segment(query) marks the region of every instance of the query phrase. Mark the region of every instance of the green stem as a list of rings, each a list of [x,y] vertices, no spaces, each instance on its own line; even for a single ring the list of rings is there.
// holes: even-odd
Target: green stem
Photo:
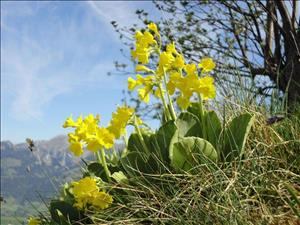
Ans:
[[[140,129],[138,124],[137,123],[136,116],[134,119],[134,126],[137,133],[140,141],[143,147],[147,152],[148,153],[150,154],[150,152],[146,144],[145,145],[145,141],[143,137]]]
[[[128,145],[128,139],[126,130],[125,130],[123,138],[124,139],[125,147],[125,148],[122,154],[126,154]]]
[[[161,95],[162,102],[164,107],[165,112],[165,116],[166,116],[168,122],[171,118],[172,118],[170,114],[169,110],[164,97],[162,85],[160,84],[159,83],[159,88]]]
[[[111,177],[111,175],[106,162],[105,153],[105,151],[102,147],[100,150],[100,154],[98,150],[97,154],[99,159],[101,159],[101,163],[104,168],[105,173],[108,180],[109,181],[111,181],[110,175]]]
[[[203,133],[203,137],[206,141],[207,140],[207,136],[206,129],[207,129],[206,124],[204,119],[204,115],[203,102],[201,98],[200,94],[198,94],[199,102],[200,115],[201,123]]]
[[[176,118],[176,115],[172,101],[170,96],[167,90],[167,88],[166,90],[168,101],[170,105],[171,113],[170,113],[173,120],[176,120],[177,116]],[[166,88],[167,85],[167,83],[165,71],[164,72],[164,84]]]

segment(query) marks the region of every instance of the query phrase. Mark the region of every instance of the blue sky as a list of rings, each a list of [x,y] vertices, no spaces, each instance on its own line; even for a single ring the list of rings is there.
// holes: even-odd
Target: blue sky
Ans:
[[[28,137],[39,139],[48,139],[57,135],[68,133],[61,126],[67,116],[71,114],[76,117],[81,114],[85,115],[89,113],[100,113],[103,124],[107,124],[117,105],[121,103],[122,91],[127,85],[127,76],[107,76],[107,72],[114,71],[114,60],[126,61],[119,51],[122,45],[117,35],[110,24],[110,20],[115,20],[122,25],[130,25],[138,22],[134,12],[138,9],[143,8],[147,11],[151,11],[152,19],[160,17],[159,13],[151,2],[147,1],[93,2],[78,1],[74,2],[14,2],[1,2],[1,140],[10,140],[15,143],[22,142]]]

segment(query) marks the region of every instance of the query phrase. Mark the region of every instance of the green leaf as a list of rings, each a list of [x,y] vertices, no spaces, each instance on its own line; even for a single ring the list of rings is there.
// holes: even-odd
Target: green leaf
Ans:
[[[69,221],[72,222],[78,221],[84,219],[85,217],[78,209],[67,203],[63,201],[56,200],[52,200],[50,204],[50,210],[51,218],[56,222],[60,224],[70,224]],[[88,222],[89,218],[88,220],[87,217],[85,221]]]
[[[237,157],[241,157],[243,155],[245,144],[251,128],[254,122],[255,117],[248,113],[245,113],[234,118],[228,125],[225,129],[224,138],[224,144],[222,149],[221,156],[224,161],[230,161]]]
[[[141,152],[137,152],[133,151],[135,152],[129,152],[125,157],[121,158],[121,163],[124,169],[127,173],[128,174],[134,177],[135,176],[140,174],[140,172],[144,172],[145,173],[149,172],[149,165],[147,165],[147,161],[148,157],[145,153]]]
[[[198,102],[196,102],[198,103],[195,102],[191,103],[187,110],[189,112],[196,116],[199,120],[200,124],[202,122],[201,119],[200,110],[200,106]]]
[[[217,151],[219,147],[218,145],[222,129],[222,125],[215,111],[208,111],[207,113],[206,111],[205,118],[206,128],[207,140],[214,146]]]
[[[201,125],[198,132],[199,133],[199,137],[204,138],[203,132],[202,128],[206,128],[206,138],[217,150],[218,146],[218,143],[221,131],[222,131],[222,126],[220,121],[215,111],[204,111],[203,119],[202,117],[201,119],[200,111],[201,111],[199,103],[192,103],[187,110],[187,111],[191,113],[197,117]]]
[[[159,151],[157,154],[158,157],[162,159],[160,160],[168,165],[170,163],[169,156],[169,149],[170,143],[177,129],[177,128],[174,121],[169,121],[162,126],[161,126],[157,132],[156,131],[155,137],[152,143],[153,147],[154,150]]]
[[[104,168],[99,162],[91,162],[87,167],[89,174],[92,175],[96,176],[102,179],[103,181],[108,182],[107,176],[106,176]],[[118,172],[120,169],[120,167],[112,164],[107,164],[108,168],[111,173]]]
[[[114,172],[111,176],[116,182],[121,183],[127,183],[128,181],[128,179],[122,171],[117,171],[119,172]]]
[[[104,168],[100,163],[96,162],[94,162],[90,163],[87,167],[87,168],[89,172],[89,173],[101,178],[102,179],[106,179],[106,176]]]
[[[202,163],[206,163],[210,160],[213,161],[217,161],[218,155],[214,147],[207,141],[201,138],[197,137],[185,137],[174,143],[170,146],[171,158],[171,163],[174,168],[178,169],[182,169],[186,171]]]
[[[187,112],[182,112],[179,116],[176,121],[176,125],[178,128],[178,134],[180,137],[195,136],[199,136],[200,134],[200,124],[199,120],[196,116],[191,113]]]
[[[129,138],[127,148],[129,152],[141,152],[148,153],[146,148],[145,150],[142,144],[137,133],[132,133]],[[150,141],[152,134],[143,132],[143,129],[142,131],[142,136],[145,142],[146,146],[148,146],[150,145]]]

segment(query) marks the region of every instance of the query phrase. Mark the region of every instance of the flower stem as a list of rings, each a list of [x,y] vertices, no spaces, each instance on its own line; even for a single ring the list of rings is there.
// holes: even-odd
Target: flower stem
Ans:
[[[164,107],[165,115],[167,119],[168,122],[171,118],[172,118],[170,114],[169,109],[166,103],[163,92],[163,88],[161,84],[159,84],[159,88],[161,95],[162,102]]]
[[[145,145],[145,141],[142,135],[141,131],[137,122],[136,117],[134,117],[134,126],[136,131],[138,135],[138,137],[143,147],[147,152],[148,153],[150,154],[150,152],[146,144]]]
[[[167,96],[169,104],[170,104],[170,111],[171,111],[170,113],[173,120],[176,120],[177,116],[176,118],[176,115],[172,101],[170,96],[167,90],[166,92]],[[164,84],[166,88],[167,84],[167,83],[165,71],[164,72]]]
[[[204,117],[204,113],[203,102],[201,98],[200,94],[198,94],[199,102],[200,115],[202,130],[203,134],[203,138],[206,140],[207,140],[206,125],[206,123]]]
[[[97,152],[97,154],[99,161],[101,158],[101,163],[104,168],[105,173],[108,181],[111,181],[110,175],[111,177],[111,175],[106,162],[105,153],[105,151],[102,147],[100,150],[100,154],[98,150]]]

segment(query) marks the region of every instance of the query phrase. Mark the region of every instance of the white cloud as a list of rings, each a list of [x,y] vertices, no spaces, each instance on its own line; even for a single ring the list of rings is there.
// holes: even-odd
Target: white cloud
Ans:
[[[83,87],[91,87],[105,89],[120,89],[120,84],[115,77],[110,77],[106,76],[107,72],[114,68],[111,59],[99,58],[99,52],[105,55],[105,43],[101,43],[103,38],[102,31],[96,28],[100,26],[87,14],[84,19],[68,18],[62,22],[60,17],[45,21],[41,26],[35,27],[36,24],[24,23],[19,28],[17,23],[13,23],[14,18],[19,20],[20,15],[13,16],[13,8],[5,9],[6,13],[3,17],[5,22],[5,28],[2,27],[1,62],[1,91],[4,95],[4,101],[11,101],[10,110],[14,118],[21,120],[36,119],[41,120],[45,109],[56,97],[79,90]],[[35,7],[31,8],[27,5],[26,16],[34,16],[41,8]],[[15,6],[16,12],[20,9]]]

